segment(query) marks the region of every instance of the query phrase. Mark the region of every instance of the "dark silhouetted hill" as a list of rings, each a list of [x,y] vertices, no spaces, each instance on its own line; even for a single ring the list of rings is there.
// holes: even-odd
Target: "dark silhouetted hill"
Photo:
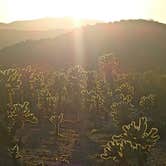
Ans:
[[[22,41],[31,40],[38,40],[44,38],[54,38],[59,35],[66,32],[65,30],[61,29],[52,30],[44,31],[30,31],[20,30],[0,29],[0,49],[2,49],[4,47],[12,45]]]
[[[45,18],[33,20],[19,21],[12,22],[7,24],[3,23],[0,23],[0,49],[6,46],[11,46],[9,45],[15,44],[22,41],[29,40],[37,40],[45,38],[54,38],[60,34],[70,31],[75,28],[79,26],[90,24],[95,24],[100,21],[94,20],[87,20],[83,19],[78,22],[74,22],[73,18],[65,17],[63,18]]]
[[[17,44],[10,47],[7,47],[0,51],[0,64],[30,64],[34,63],[41,64],[48,64],[57,67],[67,65],[80,63],[91,68],[96,66],[98,57],[102,55],[110,52],[117,56],[121,59],[122,67],[128,70],[146,70],[155,68],[159,68],[166,69],[166,25],[157,22],[141,20],[130,20],[126,21],[123,21],[111,23],[101,23],[91,26],[86,26],[73,30],[73,31],[59,36],[54,39],[49,39],[34,41],[28,41]]]

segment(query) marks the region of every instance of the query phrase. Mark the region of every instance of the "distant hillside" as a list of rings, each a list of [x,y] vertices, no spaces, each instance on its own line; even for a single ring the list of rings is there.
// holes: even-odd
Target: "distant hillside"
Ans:
[[[45,18],[33,20],[20,21],[16,21],[8,24],[2,23],[0,23],[0,49],[4,48],[3,47],[12,45],[22,41],[31,40],[37,40],[45,38],[54,38],[59,35],[65,32],[69,32],[70,31],[78,26],[86,25],[88,24],[91,25],[95,24],[100,21],[94,20],[82,20],[78,23],[74,22],[71,18],[64,17],[66,18]]]
[[[0,29],[0,49],[2,49],[4,47],[12,45],[17,43],[20,42],[28,40],[37,40],[45,38],[54,38],[59,35],[64,33],[68,31],[66,29],[66,31],[62,29],[53,30],[45,31],[33,31],[17,30],[10,30]]]
[[[106,53],[111,52],[116,55],[121,59],[122,65],[125,69],[131,70],[144,70],[156,68],[162,68],[166,69],[166,25],[159,23],[151,21],[139,20],[127,20],[129,21],[124,21],[112,23],[102,23],[95,25],[91,26],[87,26],[59,36],[54,39],[41,40],[37,41],[29,41],[20,43],[4,49],[0,51],[0,64],[29,64],[33,63],[42,64],[50,64],[57,67],[67,65],[79,63],[92,68],[95,67],[98,56],[100,56]]]
[[[12,22],[7,24],[3,23],[0,23],[0,29],[25,30],[35,31],[52,30],[59,29],[63,29],[67,30],[75,28],[77,26],[83,26],[89,24],[87,25],[92,25],[100,22],[102,22],[97,20],[83,19],[79,21],[79,25],[78,24],[78,23],[73,20],[73,19],[69,17],[66,17],[62,18],[44,18],[32,20],[18,21]]]

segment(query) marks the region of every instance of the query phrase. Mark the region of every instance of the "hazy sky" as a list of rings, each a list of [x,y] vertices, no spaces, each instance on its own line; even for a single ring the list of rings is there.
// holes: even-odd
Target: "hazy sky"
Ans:
[[[122,19],[130,19],[138,18],[151,19],[162,22],[166,22],[166,0],[0,0],[0,22],[9,22],[17,20],[21,20],[38,18],[45,17],[56,17],[71,16],[77,18],[88,18],[99,19],[108,21],[112,21]]]

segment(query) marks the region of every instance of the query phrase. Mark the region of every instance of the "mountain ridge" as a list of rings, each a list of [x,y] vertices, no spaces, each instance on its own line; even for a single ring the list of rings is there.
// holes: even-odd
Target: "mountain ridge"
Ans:
[[[99,23],[95,25],[88,25],[81,28],[78,28],[70,32],[63,34],[59,36],[54,39],[50,39],[30,42],[32,41],[23,42],[13,46],[5,48],[0,51],[0,64],[9,64],[13,63],[18,64],[34,63],[39,64],[48,64],[60,67],[67,65],[83,63],[81,64],[93,69],[96,66],[98,57],[107,53],[112,53],[120,58],[123,66],[129,70],[145,70],[155,68],[165,68],[166,64],[166,48],[164,43],[166,43],[166,25],[158,22],[143,20],[123,20],[123,21],[111,23]]]
[[[90,19],[79,19],[77,20],[70,17],[64,17],[54,18],[49,17],[47,18],[43,18],[28,20],[21,20],[8,23],[0,23],[0,29],[7,29],[24,30],[46,30],[63,29],[72,29],[76,27],[77,26],[83,26],[89,24],[94,24],[102,21]],[[76,25],[77,23],[75,22],[79,21],[80,25]]]
[[[54,38],[59,35],[68,31],[61,29],[52,30],[42,31],[43,30],[37,31],[38,30],[30,31],[22,30],[6,29],[0,29],[0,37],[1,35],[0,42],[0,49],[2,49],[2,48],[10,46],[23,41],[30,40],[39,40],[45,38]]]

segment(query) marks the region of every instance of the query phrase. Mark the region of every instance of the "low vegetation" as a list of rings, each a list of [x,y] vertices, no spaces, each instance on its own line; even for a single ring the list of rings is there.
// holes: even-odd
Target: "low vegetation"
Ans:
[[[16,166],[21,165],[33,166],[42,165],[55,165],[106,166],[144,166],[148,165],[163,166],[165,165],[166,144],[165,140],[166,136],[165,130],[166,124],[165,99],[166,95],[166,75],[158,71],[149,71],[142,73],[125,73],[120,70],[120,63],[118,59],[110,54],[100,57],[98,64],[98,68],[94,71],[89,71],[79,66],[73,66],[67,69],[56,70],[47,70],[37,66],[31,66],[15,67],[11,68],[1,67],[0,72],[0,110],[1,114],[0,119],[0,165]]]

